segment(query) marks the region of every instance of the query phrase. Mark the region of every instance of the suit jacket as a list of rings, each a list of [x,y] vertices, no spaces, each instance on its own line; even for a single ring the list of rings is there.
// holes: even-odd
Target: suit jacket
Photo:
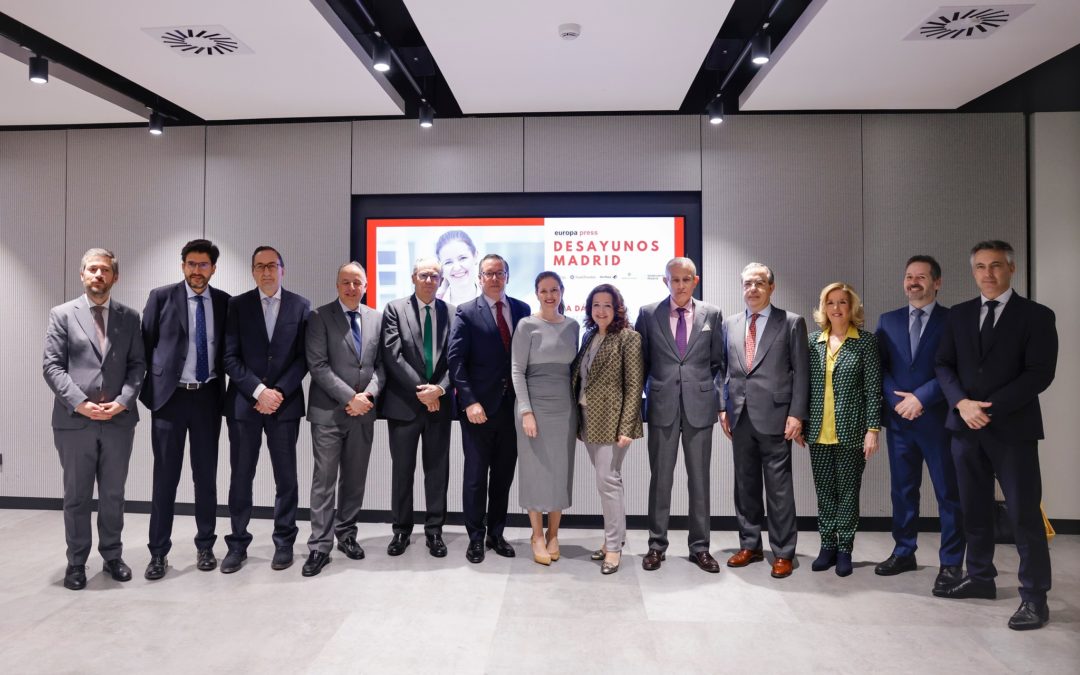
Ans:
[[[949,313],[936,357],[936,374],[950,409],[946,419],[947,428],[955,432],[987,433],[1004,442],[1017,442],[1043,439],[1044,435],[1038,395],[1050,386],[1055,376],[1058,346],[1054,311],[1014,292],[998,318],[989,351],[980,356],[979,317],[982,299],[978,298],[954,306]],[[965,398],[994,404],[986,411],[991,417],[991,423],[981,431],[970,430],[956,410],[958,402]]]
[[[188,327],[189,316],[186,280],[154,289],[150,292],[142,317],[142,336],[148,364],[145,380],[139,398],[150,411],[160,410],[169,400],[177,388],[186,361],[189,341],[189,331],[194,331],[194,326]],[[225,329],[230,294],[211,287],[209,296],[213,313],[214,341],[216,347],[215,360],[213,368],[216,375],[215,384],[219,387],[221,395],[225,393],[226,377],[224,362]]]
[[[77,406],[88,399],[96,403],[115,401],[125,406],[126,410],[114,416],[110,421],[120,427],[134,427],[139,418],[137,402],[146,366],[138,312],[112,299],[110,307],[106,331],[107,343],[104,355],[100,350],[93,316],[86,295],[50,309],[43,359],[43,376],[55,395],[52,422],[53,429],[81,429],[92,420],[74,411]]]
[[[713,305],[696,300],[693,324],[689,332],[685,357],[679,357],[669,318],[670,312],[670,297],[659,302],[642,307],[634,328],[641,334],[646,377],[646,422],[668,427],[680,421],[680,405],[692,427],[704,428],[716,423],[720,409],[720,394],[717,382],[718,375],[722,379],[726,371],[721,311]]]
[[[265,324],[259,290],[256,288],[230,299],[227,312],[224,357],[225,372],[230,376],[226,394],[225,413],[227,418],[250,421],[260,420],[263,415],[254,409],[255,403],[254,393],[259,384],[279,390],[285,397],[274,416],[281,420],[299,419],[304,413],[304,398],[302,382],[307,370],[304,347],[306,322],[310,313],[310,303],[306,298],[283,289],[272,341],[267,339]]]
[[[513,400],[514,392],[511,382],[510,351],[505,349],[492,312],[483,295],[457,307],[447,350],[450,379],[454,386],[457,403],[462,414],[470,404],[480,402],[489,418],[497,412],[506,393]],[[512,319],[511,331],[531,310],[527,304],[514,298],[507,297]]]
[[[382,314],[362,304],[357,308],[360,313],[362,348],[358,359],[349,319],[339,303],[337,299],[318,308],[310,316],[307,324],[306,345],[306,357],[311,376],[309,395],[308,418],[312,424],[341,425],[352,419],[344,409],[357,392],[368,392],[376,403],[385,380],[379,346],[382,328]],[[377,415],[374,408],[359,418],[373,422]]]
[[[723,387],[723,398],[730,428],[734,428],[743,413],[748,414],[754,428],[762,433],[776,435],[784,434],[787,417],[805,420],[809,411],[809,361],[806,324],[802,317],[773,306],[763,331],[758,335],[753,364],[746,364],[745,334],[746,330],[746,313],[741,311],[724,320],[725,345],[727,356],[727,372]]]
[[[847,447],[861,447],[867,430],[880,427],[882,400],[882,379],[877,341],[873,333],[858,328],[858,339],[847,338],[840,347],[833,373],[834,408],[837,437],[840,444]],[[823,331],[815,331],[809,335],[810,361],[810,412],[804,431],[804,437],[808,443],[817,443],[823,419],[827,341],[818,341]]]
[[[388,302],[383,311],[382,362],[388,376],[381,402],[381,411],[384,417],[400,421],[410,421],[427,413],[427,409],[416,397],[416,387],[425,384],[439,385],[446,393],[440,399],[439,416],[453,416],[452,389],[450,381],[447,354],[452,322],[455,316],[456,307],[438,299],[434,301],[436,332],[433,343],[439,356],[429,380],[426,376],[423,352],[422,319],[420,315],[420,306],[415,295]]]
[[[643,437],[641,413],[641,398],[644,382],[644,364],[641,335],[627,327],[617,332],[607,334],[594,357],[585,389],[587,415],[579,416],[578,436],[586,442],[600,444],[615,444],[621,435],[634,439]],[[581,362],[598,333],[594,329],[587,334],[571,367],[571,383],[575,401],[581,400]]]
[[[935,358],[949,311],[946,307],[938,304],[927,318],[914,359],[910,353],[909,330],[910,306],[905,306],[881,315],[876,333],[883,373],[883,397],[884,401],[883,420],[888,428],[898,431],[905,430],[941,434],[945,424],[947,406],[935,373]],[[924,407],[923,414],[914,420],[905,420],[893,410],[900,400],[895,391],[912,392]]]

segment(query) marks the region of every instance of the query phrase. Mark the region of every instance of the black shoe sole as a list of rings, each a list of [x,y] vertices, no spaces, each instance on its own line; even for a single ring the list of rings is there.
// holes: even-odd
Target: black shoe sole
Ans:
[[[302,569],[302,577],[312,577],[317,575],[333,560],[329,557],[328,557],[315,568],[311,569],[305,564]]]
[[[160,571],[156,571],[152,574],[149,570],[144,573],[144,577],[145,579],[153,581],[162,579],[166,574],[166,569],[161,569]]]
[[[66,579],[63,584],[66,589],[74,591],[77,591],[85,589],[86,583],[85,581],[78,583],[69,583]]]

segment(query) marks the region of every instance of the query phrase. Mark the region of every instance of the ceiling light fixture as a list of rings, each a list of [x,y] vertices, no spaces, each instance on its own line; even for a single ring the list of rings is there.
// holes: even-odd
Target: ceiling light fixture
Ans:
[[[383,72],[388,72],[391,68],[391,55],[389,45],[384,41],[380,39],[376,43],[373,50],[373,67],[376,71]]]
[[[148,128],[150,134],[153,135],[158,136],[162,134],[165,123],[164,115],[156,111],[152,111],[149,119]]]
[[[752,63],[756,65],[763,65],[769,62],[771,57],[771,37],[767,34],[763,32],[756,34],[752,41],[751,56]]]
[[[434,109],[429,105],[425,103],[420,105],[419,112],[419,126],[426,129],[433,127]]]
[[[724,119],[724,108],[722,99],[719,95],[711,101],[710,101],[706,109],[710,124],[717,125],[721,124]]]
[[[44,84],[48,82],[48,70],[49,62],[47,58],[39,55],[30,56],[28,61],[29,67],[29,81],[38,84]]]

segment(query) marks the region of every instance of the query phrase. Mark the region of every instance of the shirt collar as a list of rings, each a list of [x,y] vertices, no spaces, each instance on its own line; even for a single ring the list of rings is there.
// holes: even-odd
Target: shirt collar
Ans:
[[[849,324],[847,332],[845,336],[845,341],[848,339],[859,339],[860,336],[858,328],[853,324]],[[820,334],[816,342],[826,342],[829,338],[829,330],[823,330]]]
[[[745,309],[745,317],[748,321],[755,313],[758,314],[759,318],[766,319],[770,316],[772,309],[773,309],[771,303],[759,312],[753,312],[748,308]]]
[[[347,316],[349,312],[355,312],[360,313],[360,305],[358,305],[357,309],[353,310],[348,308],[339,298],[338,301],[340,307],[341,307],[342,311],[346,313]]]
[[[92,308],[97,305],[89,297],[88,295],[84,293],[84,297],[89,307]],[[101,305],[106,311],[111,310],[111,294],[107,301]]]
[[[994,299],[999,302],[999,306],[1005,305],[1011,298],[1013,294],[1013,290],[1014,289],[1010,288]],[[986,295],[980,295],[981,302],[980,306],[984,305],[990,300],[984,296]]]
[[[430,307],[435,311],[436,306],[434,297],[430,303],[424,303],[414,292],[414,298],[417,304],[418,308]]]
[[[937,306],[936,300],[921,308],[924,313],[924,315],[929,316]],[[909,303],[909,309],[908,313],[910,318],[911,313],[917,308]]]
[[[677,316],[679,307],[675,303],[669,296],[670,316]],[[695,300],[692,296],[689,301],[683,308],[688,310],[691,313],[693,313],[695,309]]]
[[[260,298],[260,303],[264,300],[269,297],[273,297],[279,301],[281,300],[282,290],[282,286],[281,288],[280,284],[276,292],[273,296],[268,296],[263,293],[261,289],[258,290]]]
[[[501,301],[504,307],[507,305],[505,292],[495,301],[485,294],[480,295],[489,306],[489,308],[494,309],[496,302]]]
[[[185,279],[184,285],[186,292],[187,299],[191,299],[197,297],[209,297],[209,294],[205,291],[201,294],[196,293],[190,286]],[[279,296],[280,294],[280,287],[279,289]],[[207,286],[207,290],[210,288]]]

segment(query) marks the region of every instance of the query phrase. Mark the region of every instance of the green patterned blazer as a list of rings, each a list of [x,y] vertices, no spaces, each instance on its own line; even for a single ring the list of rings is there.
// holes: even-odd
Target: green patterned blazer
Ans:
[[[586,442],[600,444],[614,444],[620,435],[635,439],[643,437],[641,413],[644,378],[644,366],[641,335],[629,326],[615,333],[607,334],[600,346],[591,366],[585,392],[588,414],[579,416],[578,437]],[[581,361],[598,333],[594,330],[588,333],[571,367],[572,389],[575,401],[580,400],[581,374]]]
[[[880,427],[882,403],[882,374],[876,336],[870,332],[858,328],[858,338],[850,337],[841,345],[833,372],[833,385],[837,438],[843,447],[861,447],[867,430]],[[810,360],[810,412],[804,431],[804,438],[809,443],[815,443],[821,430],[824,406],[827,340],[820,340],[823,331],[815,331],[808,335]]]

